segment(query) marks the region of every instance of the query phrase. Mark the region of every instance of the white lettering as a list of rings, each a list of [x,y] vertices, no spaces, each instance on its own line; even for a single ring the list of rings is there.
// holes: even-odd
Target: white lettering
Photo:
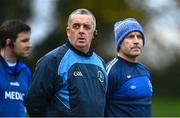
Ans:
[[[22,100],[23,102],[23,98],[25,95],[26,94],[18,92],[12,91],[7,92],[9,91],[5,91],[5,99],[18,100]]]
[[[11,94],[11,99],[13,99],[14,101],[15,97],[15,92],[12,91]]]
[[[5,91],[5,99],[10,98],[11,98],[10,92]]]
[[[19,86],[21,85],[17,82],[10,82],[10,85],[13,86]]]
[[[75,76],[83,76],[83,75],[80,71],[76,71],[72,74]]]

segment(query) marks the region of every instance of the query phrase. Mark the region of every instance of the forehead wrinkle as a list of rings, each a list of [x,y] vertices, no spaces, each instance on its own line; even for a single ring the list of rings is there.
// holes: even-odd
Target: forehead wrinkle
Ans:
[[[86,14],[73,14],[71,18],[71,22],[70,22],[71,26],[72,24],[76,24],[77,23],[77,24],[93,25],[93,17],[91,15],[86,15]],[[83,16],[87,16],[87,17],[83,17]],[[83,18],[82,17],[83,17]]]

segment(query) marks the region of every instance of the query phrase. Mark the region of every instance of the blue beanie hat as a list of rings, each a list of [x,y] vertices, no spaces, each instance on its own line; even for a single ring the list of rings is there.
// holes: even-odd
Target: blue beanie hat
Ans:
[[[143,41],[143,45],[145,44],[144,33],[142,26],[140,25],[136,19],[132,18],[128,18],[122,21],[116,22],[114,26],[115,41],[117,52],[119,49],[119,47],[125,37],[130,33],[134,31],[140,32],[142,36]]]

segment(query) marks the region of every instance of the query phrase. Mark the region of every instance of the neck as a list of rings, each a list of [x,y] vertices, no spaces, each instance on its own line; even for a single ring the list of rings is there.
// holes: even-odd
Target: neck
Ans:
[[[132,57],[124,55],[123,55],[120,53],[118,53],[118,56],[129,62],[136,63],[137,61],[137,57]]]
[[[80,48],[76,47],[76,49],[85,54],[87,54],[89,50],[89,49],[84,48]]]
[[[14,55],[12,51],[13,50],[8,47],[7,47],[5,48],[0,49],[0,54],[7,62],[11,63],[15,63],[17,61],[17,57],[15,56]]]

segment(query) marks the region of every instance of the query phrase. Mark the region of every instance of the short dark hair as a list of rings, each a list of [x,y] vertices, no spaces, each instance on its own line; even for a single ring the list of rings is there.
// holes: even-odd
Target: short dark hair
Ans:
[[[70,24],[72,15],[75,14],[80,14],[91,15],[93,19],[93,26],[95,30],[96,26],[96,19],[92,12],[91,13],[88,9],[80,8],[81,9],[77,9],[72,12],[69,16],[68,21],[68,26]]]
[[[26,25],[28,24],[23,23],[23,21],[14,19],[15,20],[8,20],[3,23],[2,24],[0,27],[0,48],[6,47],[5,46],[6,44],[6,40],[9,38],[10,39],[14,42],[15,42],[17,37],[19,33],[24,32],[30,32],[31,30],[30,26]]]

